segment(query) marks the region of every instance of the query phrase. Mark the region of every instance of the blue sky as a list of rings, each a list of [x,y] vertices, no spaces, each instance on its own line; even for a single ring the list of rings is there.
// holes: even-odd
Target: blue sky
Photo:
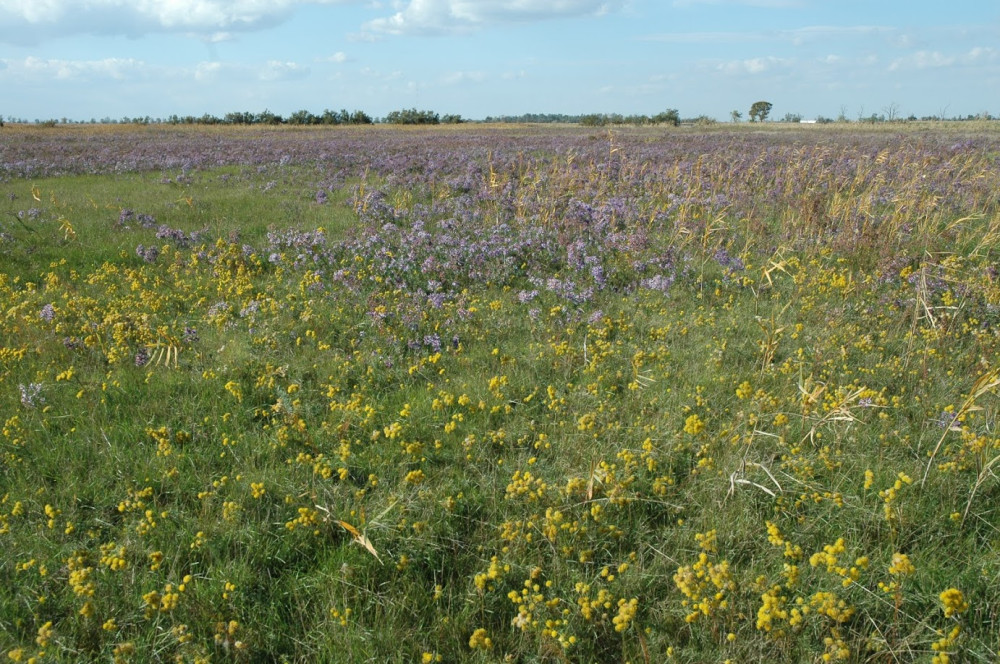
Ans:
[[[772,119],[794,112],[808,118],[880,114],[961,116],[986,112],[1000,116],[1000,2],[993,0],[400,0],[0,0],[0,116],[32,119],[195,115],[270,110],[284,116],[296,110],[361,109],[378,118],[393,110],[413,107],[472,118],[533,112],[652,114],[674,107],[686,118],[704,114],[726,121],[734,109],[745,116],[754,100],[773,103]]]

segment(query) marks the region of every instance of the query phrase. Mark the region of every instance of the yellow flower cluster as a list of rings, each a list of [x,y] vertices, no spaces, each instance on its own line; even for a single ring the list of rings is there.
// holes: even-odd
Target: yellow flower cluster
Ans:
[[[940,593],[939,598],[942,605],[945,616],[950,617],[961,614],[968,610],[969,606],[964,597],[963,593],[959,590],[955,588],[950,588]]]
[[[735,590],[736,584],[730,570],[729,561],[712,562],[708,552],[715,553],[716,547],[715,530],[696,536],[701,547],[705,550],[700,553],[697,561],[692,564],[679,567],[673,577],[674,584],[686,598],[682,602],[682,606],[690,610],[684,619],[688,622],[695,622],[701,617],[710,617],[716,612],[727,608],[729,604],[727,594]]]
[[[491,650],[493,647],[493,642],[484,628],[477,628],[470,637],[468,643],[471,650]]]

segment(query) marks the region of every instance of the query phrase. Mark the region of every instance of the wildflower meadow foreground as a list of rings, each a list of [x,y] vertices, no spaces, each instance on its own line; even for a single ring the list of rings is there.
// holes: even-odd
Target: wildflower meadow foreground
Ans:
[[[14,662],[759,662],[994,662],[1000,649],[1000,431],[1000,133],[995,129],[761,128],[726,129],[342,128],[3,127],[0,157],[0,658]]]

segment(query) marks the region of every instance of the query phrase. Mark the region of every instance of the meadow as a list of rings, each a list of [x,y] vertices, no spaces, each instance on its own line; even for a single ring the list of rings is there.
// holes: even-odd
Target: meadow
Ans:
[[[309,128],[7,127],[0,134],[0,660],[16,662],[315,662],[995,662],[1000,654],[1000,434],[997,430],[1000,333],[1000,132],[995,128],[739,127],[599,130],[574,127]]]

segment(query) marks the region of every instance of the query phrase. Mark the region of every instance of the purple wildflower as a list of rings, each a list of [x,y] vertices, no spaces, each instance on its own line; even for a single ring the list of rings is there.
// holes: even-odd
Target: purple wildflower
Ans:
[[[423,342],[424,346],[428,346],[436,353],[441,351],[442,345],[440,337],[438,333],[434,333],[430,335],[425,335]]]
[[[231,311],[232,307],[227,301],[221,301],[212,305],[206,312],[209,319],[227,315]]]
[[[947,429],[951,429],[956,428],[956,424],[958,419],[955,413],[948,411],[942,411],[934,421],[940,428]]]
[[[719,248],[715,253],[713,257],[721,267],[726,268],[727,272],[735,272],[743,270],[745,266],[742,260],[737,256],[732,256],[725,248]]]
[[[521,304],[525,304],[531,301],[537,297],[540,291],[536,290],[526,291],[523,290],[518,293],[518,300]]]
[[[260,309],[260,302],[256,300],[252,300],[243,307],[239,313],[239,317],[243,318],[254,315],[258,313]]]
[[[653,277],[641,280],[640,286],[652,290],[657,290],[664,293],[668,292],[674,281],[674,276],[656,275]]]
[[[136,247],[136,254],[146,262],[149,263],[155,263],[160,254],[160,249],[155,246],[146,247],[141,244]]]

